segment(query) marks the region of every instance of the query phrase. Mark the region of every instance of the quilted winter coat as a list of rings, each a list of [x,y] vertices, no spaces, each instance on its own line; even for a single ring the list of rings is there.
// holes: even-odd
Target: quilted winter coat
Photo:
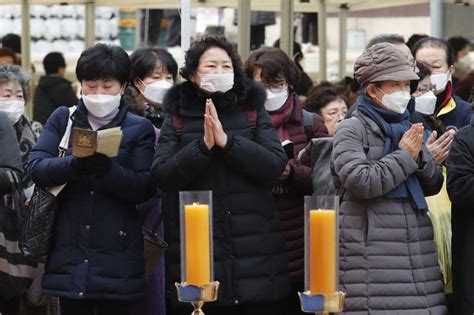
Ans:
[[[163,210],[165,214],[165,238],[169,245],[166,255],[166,277],[167,293],[173,309],[182,308],[184,303],[178,303],[174,282],[180,282],[180,227],[178,203],[178,192],[190,190],[213,190],[214,258],[215,279],[220,282],[218,301],[205,307],[222,306],[235,306],[282,301],[289,295],[290,283],[288,274],[286,249],[280,225],[279,214],[267,183],[277,178],[284,170],[287,159],[269,116],[263,106],[266,96],[264,88],[255,82],[246,82],[244,91],[238,91],[234,94],[242,97],[235,106],[226,102],[226,98],[213,98],[221,122],[228,137],[228,145],[223,149],[215,147],[210,151],[203,142],[205,97],[193,83],[188,81],[172,88],[166,96],[163,105],[168,114],[163,125],[152,171],[157,185],[165,194],[163,198]],[[254,109],[257,113],[256,126],[252,129],[245,111]],[[182,134],[178,135],[171,115],[179,116],[183,119]],[[178,310],[168,310],[169,314],[179,314]]]
[[[151,122],[144,118],[129,113],[127,105],[122,102],[119,112],[113,120],[101,129],[120,126],[123,133],[118,155],[112,159],[111,169],[102,177],[80,175],[72,166],[72,151],[70,147],[65,158],[58,158],[58,145],[66,128],[69,112],[68,108],[62,106],[52,114],[29,158],[29,170],[35,183],[41,187],[49,187],[68,183],[58,197],[58,213],[56,218],[53,243],[46,265],[46,269],[42,284],[44,294],[72,299],[111,300],[128,301],[138,299],[143,295],[144,279],[143,239],[136,205],[148,200],[156,191],[151,179],[150,170],[154,152],[155,133]],[[87,119],[87,111],[81,100],[73,117],[73,127],[91,129]]]
[[[340,289],[346,292],[344,314],[400,314],[409,315],[447,314],[442,282],[433,240],[433,231],[429,217],[412,208],[411,202],[407,198],[389,199],[383,196],[405,180],[409,175],[415,173],[420,181],[425,196],[436,194],[441,188],[443,181],[441,170],[423,145],[419,164],[413,160],[406,150],[398,150],[383,156],[385,136],[376,123],[356,110],[352,118],[342,122],[335,133],[331,168],[334,176],[335,186],[343,188],[342,202],[340,208]]]

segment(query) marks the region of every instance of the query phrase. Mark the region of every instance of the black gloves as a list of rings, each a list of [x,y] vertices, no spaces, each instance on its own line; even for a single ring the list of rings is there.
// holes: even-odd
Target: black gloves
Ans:
[[[99,177],[102,177],[110,170],[112,161],[108,156],[99,153],[95,153],[95,154],[89,157],[81,158],[74,157],[72,165],[77,171],[83,175],[95,175]]]

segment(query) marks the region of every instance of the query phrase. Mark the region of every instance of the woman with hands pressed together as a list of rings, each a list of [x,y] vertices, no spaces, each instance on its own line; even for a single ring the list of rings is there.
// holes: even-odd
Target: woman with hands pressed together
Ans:
[[[189,314],[191,309],[188,304],[178,302],[174,282],[180,282],[180,231],[178,201],[178,191],[213,190],[214,254],[214,267],[215,279],[220,282],[218,302],[205,304],[206,314],[284,314],[284,303],[289,294],[290,284],[288,275],[286,250],[280,227],[278,212],[267,184],[281,175],[288,160],[264,106],[266,96],[264,88],[259,84],[243,79],[242,64],[234,47],[223,37],[208,36],[192,44],[185,57],[185,64],[180,73],[186,81],[172,88],[164,99],[163,106],[168,114],[161,130],[160,139],[152,169],[155,182],[164,193],[163,206],[165,213],[165,235],[169,245],[166,255],[167,312],[174,315]]]
[[[346,292],[344,312],[348,314],[363,313],[432,314],[447,314],[441,276],[433,241],[433,229],[427,214],[428,208],[424,197],[440,192],[443,181],[440,165],[435,162],[423,142],[423,125],[419,123],[411,124],[407,106],[410,100],[410,81],[418,78],[406,56],[389,43],[380,43],[369,48],[357,59],[354,69],[355,77],[366,92],[357,99],[357,108],[352,118],[342,121],[336,129],[331,167],[334,175],[335,186],[341,190],[340,241],[340,289]]]

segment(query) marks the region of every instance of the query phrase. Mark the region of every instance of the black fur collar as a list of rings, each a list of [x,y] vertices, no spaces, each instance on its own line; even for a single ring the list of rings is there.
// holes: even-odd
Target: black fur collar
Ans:
[[[162,107],[166,112],[174,115],[189,116],[202,116],[204,113],[204,107],[206,99],[209,95],[204,94],[193,82],[187,81],[176,86],[172,87],[166,95],[163,102]],[[235,87],[230,91],[222,95],[211,96],[218,111],[220,111],[237,107],[245,110],[254,108],[258,110],[259,108],[263,107],[266,99],[266,91],[262,84],[249,80],[244,80],[241,85],[242,88]],[[241,96],[236,98],[236,95]]]

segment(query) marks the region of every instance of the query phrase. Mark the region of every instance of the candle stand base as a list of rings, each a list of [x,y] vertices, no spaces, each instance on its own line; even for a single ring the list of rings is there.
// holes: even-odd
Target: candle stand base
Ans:
[[[336,292],[332,295],[328,296],[323,294],[312,294],[308,291],[302,293],[298,293],[300,298],[301,308],[303,312],[310,313],[324,314],[335,313],[341,312],[343,309],[345,293],[343,292]]]
[[[193,305],[194,309],[191,315],[204,315],[202,308],[205,302],[212,302],[217,300],[218,290],[219,286],[219,282],[216,281],[211,283],[200,286],[192,285],[185,283],[174,283],[177,289],[178,297],[179,302],[188,302]]]
[[[202,312],[202,308],[204,304],[204,302],[191,302],[192,306],[193,304],[194,309],[191,315],[205,315],[203,311]]]

